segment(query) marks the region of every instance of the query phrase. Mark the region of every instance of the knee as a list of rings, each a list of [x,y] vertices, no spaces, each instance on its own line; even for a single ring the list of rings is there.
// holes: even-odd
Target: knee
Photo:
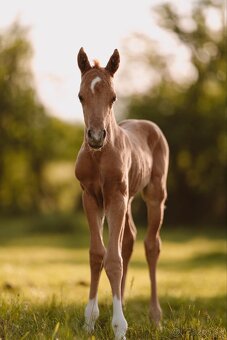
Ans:
[[[148,239],[150,238],[145,239],[144,243],[146,254],[146,255],[150,257],[151,256],[159,256],[159,255],[161,251],[161,241],[160,237],[156,237],[155,239]]]
[[[144,191],[145,200],[149,201],[151,204],[155,205],[159,205],[165,202],[167,198],[167,193],[166,186],[158,176],[157,175]]]
[[[165,202],[167,198],[167,192],[166,188],[162,187],[163,186],[158,186],[155,191],[155,195],[151,196],[150,200],[153,205],[158,205],[162,206]]]
[[[109,279],[114,279],[114,278],[122,275],[123,265],[123,261],[121,256],[107,253],[104,262],[104,267],[106,272]]]
[[[89,253],[90,259],[90,264],[95,268],[96,266],[100,267],[100,266],[103,262],[105,253],[105,249],[96,250],[90,249]]]

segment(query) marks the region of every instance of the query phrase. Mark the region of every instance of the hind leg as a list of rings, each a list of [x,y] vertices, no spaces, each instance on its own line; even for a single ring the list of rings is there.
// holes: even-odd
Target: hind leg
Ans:
[[[157,290],[156,273],[156,267],[160,251],[161,242],[159,233],[161,226],[164,212],[165,190],[162,186],[158,177],[152,181],[154,182],[148,185],[144,194],[146,202],[148,214],[148,229],[146,237],[144,242],[146,258],[148,263],[151,283],[151,289],[150,312],[150,316],[154,321],[157,326],[161,322],[162,313],[158,298]]]
[[[150,315],[156,325],[159,325],[162,315],[157,292],[156,271],[156,267],[160,251],[161,241],[159,233],[163,221],[164,211],[164,205],[167,195],[166,188],[166,184],[168,165],[168,147],[166,143],[162,142],[157,147],[153,155],[154,160],[151,178],[150,182],[144,190],[142,194],[147,206],[148,226],[146,237],[144,242],[146,257],[148,264],[151,283]]]
[[[134,242],[136,237],[136,228],[132,217],[131,210],[131,202],[129,202],[128,209],[126,214],[125,227],[123,236],[122,247],[123,268],[123,273],[121,285],[121,290],[122,304],[124,300],[124,294],[126,279],[128,267],[128,265],[133,249]]]
[[[162,316],[162,312],[160,306],[157,293],[156,271],[156,267],[160,251],[161,242],[159,233],[163,219],[164,211],[164,204],[166,196],[165,186],[163,185],[160,177],[152,178],[152,182],[148,185],[144,191],[144,198],[146,202],[148,215],[148,228],[146,237],[144,242],[146,258],[148,263],[151,283],[151,293],[150,310],[150,314],[156,325],[159,324]]]

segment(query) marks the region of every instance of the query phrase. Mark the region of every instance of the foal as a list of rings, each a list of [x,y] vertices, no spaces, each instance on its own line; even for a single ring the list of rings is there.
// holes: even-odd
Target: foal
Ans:
[[[142,191],[142,195],[146,203],[148,212],[148,231],[144,242],[146,257],[148,263],[151,283],[150,315],[158,326],[161,319],[161,310],[157,296],[156,275],[156,265],[160,250],[160,238],[159,233],[163,218],[164,204],[166,197],[166,184],[168,165],[168,145],[160,129],[153,122],[142,120],[126,120],[117,125],[113,110],[113,104],[116,98],[113,82],[113,77],[119,66],[120,61],[119,50],[115,50],[105,68],[100,67],[97,62],[92,67],[82,47],[78,54],[78,64],[82,77],[79,96],[83,109],[85,125],[84,140],[77,158],[75,174],[80,183],[83,190],[83,204],[90,230],[90,260],[91,280],[89,300],[85,310],[85,327],[89,333],[93,331],[95,322],[99,315],[97,292],[99,280],[102,268],[104,267],[110,282],[113,298],[113,312],[112,325],[115,335],[115,339],[125,339],[127,328],[127,322],[123,313],[122,306],[128,262],[131,256],[136,235],[136,231],[131,212],[131,203],[137,191]],[[109,242],[106,250],[102,235],[104,217],[106,217],[109,230]]]

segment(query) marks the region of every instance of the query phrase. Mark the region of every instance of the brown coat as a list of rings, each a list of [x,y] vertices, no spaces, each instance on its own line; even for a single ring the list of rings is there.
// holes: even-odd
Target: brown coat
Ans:
[[[88,221],[91,235],[90,252],[91,282],[89,301],[96,301],[99,278],[103,265],[106,271],[112,289],[113,297],[122,302],[123,298],[128,264],[131,255],[136,234],[136,230],[131,213],[131,202],[136,193],[141,191],[148,208],[148,229],[145,244],[146,256],[149,267],[152,290],[150,306],[151,315],[157,324],[161,321],[161,311],[158,300],[156,282],[156,264],[160,250],[160,240],[159,231],[162,223],[166,196],[166,184],[169,154],[167,142],[161,131],[154,123],[144,120],[126,120],[117,125],[113,110],[113,103],[116,98],[113,82],[113,76],[118,68],[120,59],[118,51],[115,50],[106,67],[102,69],[97,63],[92,68],[85,53],[82,48],[78,55],[78,63],[82,76],[81,86],[79,95],[83,108],[85,124],[84,140],[77,158],[75,174],[80,183],[83,190],[83,204]],[[114,314],[113,325],[116,339],[124,337],[127,329],[127,323],[121,310],[120,318]],[[106,250],[102,237],[102,229],[104,217],[106,217],[109,229],[109,242]],[[86,324],[90,325],[88,315],[92,320],[92,314],[87,305],[85,314]],[[119,311],[118,307],[114,308]]]

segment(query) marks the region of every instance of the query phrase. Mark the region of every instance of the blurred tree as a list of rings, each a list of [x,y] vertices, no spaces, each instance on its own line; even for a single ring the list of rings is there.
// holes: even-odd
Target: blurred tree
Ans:
[[[224,15],[222,11],[222,2],[213,0],[195,1],[191,14],[185,17],[178,13],[177,9],[168,3],[155,8],[159,25],[170,33],[172,38],[177,39],[179,47],[184,46],[189,54],[191,65],[187,77],[181,80],[171,67],[171,61],[178,50],[173,51],[173,55],[164,55],[150,38],[146,36],[139,35],[139,41],[144,43],[146,47],[145,57],[141,55],[141,60],[152,69],[157,81],[143,94],[133,94],[128,99],[128,117],[149,119],[157,123],[166,135],[170,148],[170,168],[168,188],[169,194],[167,205],[166,220],[170,223],[226,223],[226,162],[227,150],[225,105],[226,95],[226,85],[225,81],[226,71],[226,37],[224,29]],[[135,203],[137,219],[145,215],[145,210],[140,200]],[[215,14],[219,21],[220,27],[212,29],[211,14]]]
[[[31,46],[27,38],[27,33],[25,29],[21,27],[16,23],[7,31],[0,35],[0,210],[11,212],[39,210],[42,205],[42,201],[51,194],[45,179],[43,170],[46,163],[53,159],[71,159],[78,149],[82,133],[82,129],[60,121],[58,119],[48,116],[45,109],[37,97],[34,85],[30,64],[30,60],[32,53]]]

